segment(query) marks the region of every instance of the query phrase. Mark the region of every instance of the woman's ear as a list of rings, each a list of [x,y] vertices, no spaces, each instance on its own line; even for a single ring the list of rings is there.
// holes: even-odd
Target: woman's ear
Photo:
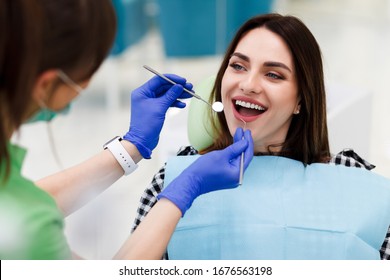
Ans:
[[[300,103],[298,103],[295,108],[294,110],[294,114],[298,115],[300,112],[301,107]]]
[[[54,86],[57,79],[58,79],[57,70],[47,70],[39,75],[37,78],[33,88],[32,95],[33,100],[38,103],[38,104],[43,102],[45,104],[48,99],[49,95]]]

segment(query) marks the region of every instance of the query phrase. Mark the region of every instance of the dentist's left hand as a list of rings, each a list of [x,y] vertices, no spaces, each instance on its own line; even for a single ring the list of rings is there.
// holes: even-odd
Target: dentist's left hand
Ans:
[[[159,140],[159,136],[164,123],[167,110],[171,107],[183,108],[187,105],[177,99],[189,98],[193,96],[183,91],[183,87],[191,91],[193,84],[186,83],[186,79],[176,75],[170,74],[166,74],[167,77],[177,83],[177,85],[173,85],[161,78],[156,76],[152,78],[143,85],[132,92],[131,97],[131,113],[130,128],[128,132],[124,135],[123,139],[129,141],[135,145],[142,156],[146,159],[151,158],[152,151],[157,145]]]
[[[165,188],[157,197],[159,199],[164,198],[169,200],[179,208],[183,216],[190,207],[195,199],[199,196],[206,193],[219,190],[233,188],[237,187],[239,183],[240,163],[241,153],[244,153],[244,171],[249,166],[254,154],[254,145],[250,130],[243,131],[242,127],[238,127],[234,136],[234,143],[226,148],[222,150],[213,151],[201,156],[189,166]]]

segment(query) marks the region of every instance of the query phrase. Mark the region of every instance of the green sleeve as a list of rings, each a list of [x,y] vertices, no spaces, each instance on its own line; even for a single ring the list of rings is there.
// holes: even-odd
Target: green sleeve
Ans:
[[[63,217],[54,200],[50,195],[37,187],[31,182],[20,177],[14,178],[8,182],[8,184],[0,189],[0,259],[23,259],[27,260],[42,259],[46,260],[55,259],[71,259],[71,253],[64,234],[64,222]]]

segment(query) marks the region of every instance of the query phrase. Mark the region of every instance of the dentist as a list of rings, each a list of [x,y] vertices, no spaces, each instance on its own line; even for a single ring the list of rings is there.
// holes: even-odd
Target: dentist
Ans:
[[[34,182],[22,175],[21,170],[26,150],[11,143],[11,137],[25,123],[38,120],[48,120],[57,113],[65,109],[88,85],[89,81],[106,57],[113,41],[116,28],[114,11],[110,0],[100,0],[97,6],[95,0],[30,0],[6,0],[0,2],[0,117],[0,259],[69,259],[78,255],[71,251],[64,234],[64,218],[89,201],[91,193],[98,195],[122,177],[134,172],[140,160],[151,158],[152,151],[157,145],[167,110],[171,107],[185,108],[185,104],[178,99],[190,97],[182,90],[193,88],[185,79],[175,75],[167,75],[178,84],[173,86],[159,77],[154,77],[131,93],[131,119],[129,129],[122,137],[114,137],[93,157],[62,171]],[[240,154],[245,153],[245,169],[253,157],[253,144],[250,132],[238,129],[235,139],[241,139],[226,148],[201,157],[178,176],[166,189],[141,226],[125,242],[115,258],[126,259],[159,259],[164,251],[177,223],[198,196],[208,192],[238,186]]]

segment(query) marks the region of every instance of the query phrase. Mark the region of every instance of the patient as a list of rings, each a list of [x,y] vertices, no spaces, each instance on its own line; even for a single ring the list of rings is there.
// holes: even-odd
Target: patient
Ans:
[[[326,119],[326,103],[322,61],[320,49],[313,35],[297,17],[269,14],[254,17],[243,24],[236,34],[227,50],[217,74],[210,101],[222,101],[225,109],[217,117],[210,115],[210,120],[213,124],[213,143],[199,152],[191,146],[179,149],[178,156],[202,154],[221,149],[233,143],[232,137],[237,127],[245,127],[251,131],[253,137],[255,155],[259,157],[269,156],[289,159],[301,162],[305,167],[317,163],[325,163],[370,170],[375,167],[362,159],[352,150],[345,150],[335,155],[330,152]],[[157,196],[163,188],[166,171],[164,166],[159,171],[143,194],[134,225],[133,230],[138,226],[157,200]],[[390,224],[389,220],[383,233],[383,244],[377,248],[378,258],[390,259],[390,230],[386,230]]]

